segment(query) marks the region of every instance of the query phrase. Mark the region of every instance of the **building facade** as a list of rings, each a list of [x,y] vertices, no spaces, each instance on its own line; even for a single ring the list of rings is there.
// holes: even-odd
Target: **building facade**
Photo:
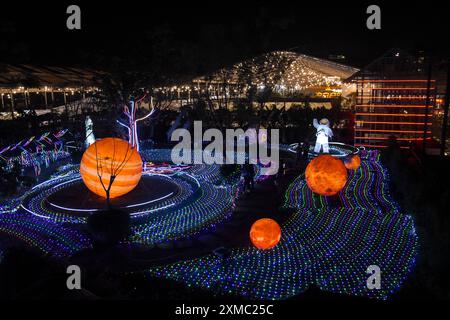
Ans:
[[[356,74],[351,80],[356,83],[357,90],[356,94],[354,140],[354,146],[370,148],[386,148],[394,139],[404,149],[431,140],[432,130],[432,119],[436,96],[436,81],[430,77],[431,73],[424,58],[412,56],[399,50],[393,50]]]

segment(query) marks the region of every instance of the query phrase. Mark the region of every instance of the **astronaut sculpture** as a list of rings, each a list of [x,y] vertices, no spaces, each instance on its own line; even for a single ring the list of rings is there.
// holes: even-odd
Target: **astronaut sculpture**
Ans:
[[[330,137],[331,139],[333,135],[332,131],[329,126],[329,120],[325,118],[320,120],[320,122],[316,121],[318,120],[316,119],[313,120],[313,125],[316,129],[317,130],[316,137],[316,142],[314,150],[315,153],[320,153],[321,148],[323,148],[323,152],[325,153],[329,153],[329,146],[328,141]]]

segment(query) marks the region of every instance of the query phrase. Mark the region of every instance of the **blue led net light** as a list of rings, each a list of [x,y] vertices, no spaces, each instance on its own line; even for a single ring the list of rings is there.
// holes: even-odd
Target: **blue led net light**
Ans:
[[[212,254],[198,258],[148,270],[148,274],[177,280],[188,285],[206,288],[217,294],[226,293],[259,299],[282,299],[301,293],[313,284],[326,291],[385,299],[399,288],[413,267],[417,250],[418,241],[412,218],[401,213],[399,208],[388,192],[388,173],[380,163],[378,152],[372,151],[361,153],[362,163],[359,169],[349,172],[348,183],[339,196],[340,205],[336,205],[325,197],[314,195],[307,186],[302,175],[290,184],[285,196],[284,206],[296,210],[283,224],[281,241],[273,250],[261,251],[252,247],[232,249],[230,257],[225,261]],[[171,175],[181,191],[173,198],[161,201],[141,210],[133,220],[131,242],[153,244],[188,237],[213,227],[230,217],[239,179],[237,172],[225,178],[221,175],[219,166],[196,165],[189,169]],[[65,168],[21,197],[2,204],[0,212],[0,232],[14,237],[55,256],[66,257],[80,250],[91,246],[90,240],[72,224],[85,223],[85,217],[64,214],[43,205],[44,198],[62,183],[78,177],[78,166],[66,166]],[[366,288],[367,266],[377,264],[382,270],[382,290],[370,290]],[[167,161],[171,154],[166,150],[144,151],[149,159],[156,161]]]
[[[388,176],[386,170],[381,164],[376,151],[363,152],[361,168],[349,174],[349,181],[340,195],[342,205],[334,208],[326,197],[315,195],[308,188],[302,175],[294,180],[287,190],[284,206],[297,209],[282,226],[282,237],[280,242],[273,250],[263,251],[252,248],[237,248],[232,250],[229,258],[225,260],[212,254],[198,258],[148,270],[149,275],[173,279],[187,284],[211,290],[218,294],[227,293],[257,299],[283,299],[304,292],[312,283],[323,290],[338,293],[386,299],[399,288],[414,266],[418,243],[413,221],[410,216],[402,214],[388,192]],[[366,270],[369,265],[378,265],[382,272],[382,284],[380,290],[369,290],[366,285],[367,277]]]
[[[177,191],[171,196],[156,202],[148,204],[143,208],[136,208],[132,213],[131,242],[145,244],[153,244],[191,236],[205,230],[213,228],[219,223],[230,216],[239,179],[239,175],[235,172],[227,177],[222,176],[219,165],[196,165],[191,168],[161,177],[161,179],[170,179],[177,187]],[[80,177],[77,164],[64,167],[48,180],[34,187],[23,195],[2,205],[0,213],[0,231],[20,239],[31,245],[39,248],[46,252],[53,252],[57,255],[67,255],[90,245],[87,237],[75,230],[73,224],[81,224],[86,223],[87,219],[86,215],[79,215],[75,212],[71,213],[48,204],[47,200],[50,195],[67,187],[74,183],[79,183]],[[147,151],[142,151],[154,161],[170,161],[170,150],[157,150]],[[76,237],[81,237],[79,242]]]

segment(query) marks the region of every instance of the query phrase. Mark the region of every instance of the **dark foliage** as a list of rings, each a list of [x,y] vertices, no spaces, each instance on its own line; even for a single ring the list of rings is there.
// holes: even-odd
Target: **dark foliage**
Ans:
[[[129,214],[123,211],[115,209],[105,211],[97,212],[89,216],[88,221],[88,227],[94,241],[94,246],[99,248],[104,247],[110,247],[116,245],[121,241],[126,239],[129,234],[130,222],[130,218]]]
[[[399,202],[404,212],[413,216],[415,222],[420,244],[417,263],[411,279],[407,282],[405,288],[399,292],[399,296],[446,299],[450,298],[450,278],[448,274],[450,267],[450,185],[448,184],[450,177],[448,169],[449,164],[448,160],[437,157],[428,157],[420,159],[413,153],[402,153],[394,139],[390,147],[385,150],[382,159],[389,169],[392,185],[391,190],[395,199]]]

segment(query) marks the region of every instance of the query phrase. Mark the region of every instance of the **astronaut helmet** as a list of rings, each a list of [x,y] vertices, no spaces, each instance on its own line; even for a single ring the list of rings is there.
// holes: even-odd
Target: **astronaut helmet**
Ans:
[[[322,125],[324,125],[328,126],[330,124],[328,119],[324,118],[322,119],[321,119],[319,123]]]

